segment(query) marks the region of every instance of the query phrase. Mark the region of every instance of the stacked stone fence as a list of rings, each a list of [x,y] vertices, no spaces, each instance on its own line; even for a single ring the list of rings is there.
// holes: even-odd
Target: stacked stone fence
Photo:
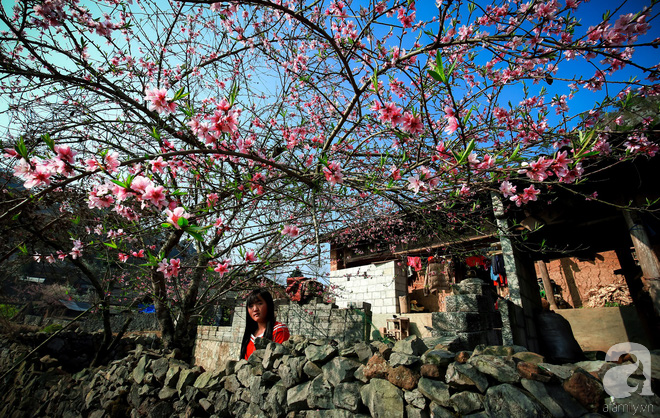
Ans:
[[[0,416],[126,417],[305,417],[460,417],[563,417],[630,416],[654,417],[660,410],[660,398],[639,393],[646,379],[640,369],[628,377],[628,384],[638,390],[627,398],[608,397],[603,385],[604,374],[621,364],[596,360],[560,365],[546,363],[543,357],[518,346],[479,346],[473,351],[451,352],[434,337],[423,339],[414,336],[394,344],[360,342],[353,344],[296,335],[282,345],[260,339],[256,341],[257,349],[249,360],[229,361],[220,369],[205,371],[202,367],[189,365],[176,358],[176,352],[150,350],[139,345],[125,358],[96,369],[85,369],[73,375],[62,372],[51,358],[35,358],[18,369],[6,388]],[[653,371],[651,386],[657,391],[659,379],[657,368]],[[652,352],[653,365],[660,359],[656,352]],[[624,359],[623,366],[635,365]]]
[[[347,343],[359,341],[368,341],[371,321],[370,304],[364,303],[358,308],[339,309],[330,304],[325,304],[315,298],[308,303],[302,304],[291,302],[276,301],[276,319],[288,326],[291,335],[304,335],[311,338],[326,338]],[[203,367],[207,370],[213,370],[224,367],[224,363],[230,360],[238,360],[242,338],[245,328],[245,305],[236,306],[231,326],[198,326],[194,357],[195,364]]]

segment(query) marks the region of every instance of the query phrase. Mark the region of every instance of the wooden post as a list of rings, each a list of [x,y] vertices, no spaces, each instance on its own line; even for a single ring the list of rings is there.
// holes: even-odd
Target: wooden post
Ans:
[[[546,264],[543,260],[539,260],[535,262],[539,269],[541,276],[544,289],[546,294],[546,298],[549,303],[552,310],[557,310],[558,308],[556,304],[555,298],[552,286]]]
[[[635,250],[639,264],[642,270],[643,280],[648,288],[656,313],[660,315],[660,262],[657,256],[651,247],[649,238],[643,225],[636,222],[631,211],[624,210],[623,213]]]

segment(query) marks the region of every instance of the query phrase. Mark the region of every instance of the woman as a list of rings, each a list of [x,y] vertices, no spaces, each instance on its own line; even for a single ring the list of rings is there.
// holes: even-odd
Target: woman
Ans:
[[[246,325],[241,347],[240,358],[248,359],[255,350],[254,340],[259,337],[268,339],[277,343],[281,343],[289,339],[290,335],[287,326],[275,320],[275,311],[272,295],[265,289],[254,289],[248,296],[246,300]]]

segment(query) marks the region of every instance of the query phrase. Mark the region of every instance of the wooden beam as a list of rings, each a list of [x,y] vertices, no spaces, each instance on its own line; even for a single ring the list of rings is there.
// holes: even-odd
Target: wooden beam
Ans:
[[[628,210],[624,210],[623,215],[629,230],[630,235],[637,255],[637,259],[642,270],[643,280],[649,291],[654,307],[656,314],[660,314],[660,262],[656,254],[653,250],[647,233],[644,225],[638,223],[633,214]]]

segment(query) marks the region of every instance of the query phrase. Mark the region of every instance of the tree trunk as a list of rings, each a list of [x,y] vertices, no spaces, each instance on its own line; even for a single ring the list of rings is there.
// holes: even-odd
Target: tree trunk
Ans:
[[[555,297],[549,275],[546,264],[543,260],[537,260],[536,263],[540,271],[543,285],[546,294],[546,298],[549,303],[552,310],[557,310],[558,308],[556,304]]]
[[[630,233],[640,267],[641,267],[643,276],[643,281],[651,297],[656,315],[660,315],[660,263],[657,256],[651,246],[649,238],[645,228],[642,224],[638,223],[636,218],[631,211],[625,210],[623,214]]]

